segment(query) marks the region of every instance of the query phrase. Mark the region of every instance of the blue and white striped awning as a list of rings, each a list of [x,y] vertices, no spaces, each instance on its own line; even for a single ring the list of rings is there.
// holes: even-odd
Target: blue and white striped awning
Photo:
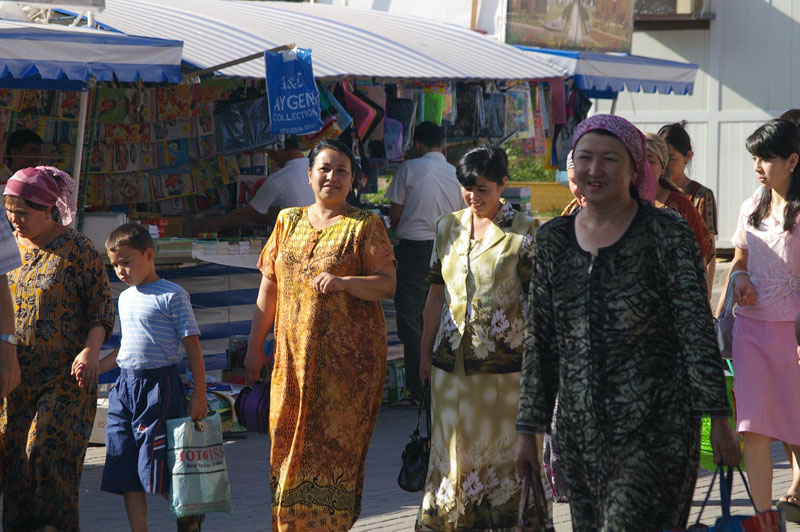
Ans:
[[[624,91],[669,94],[692,94],[698,65],[693,63],[685,63],[638,56],[606,53],[569,51],[518,46],[528,55],[541,58],[566,70],[568,75],[574,76],[576,86],[590,97],[614,97],[615,92]]]
[[[0,87],[23,88],[53,88],[72,89],[83,88],[91,77],[101,81],[113,81],[180,82],[181,41],[124,35],[95,29],[5,21],[0,21]]]
[[[199,68],[207,68],[285,44],[293,43],[300,47],[312,49],[315,76],[319,78],[368,77],[392,79],[537,79],[563,76],[563,69],[538,58],[527,56],[519,50],[462,27],[408,16],[337,6],[289,2],[250,2],[213,0],[106,0],[106,8],[95,19],[101,26],[130,34],[177,38],[184,41],[184,61]],[[265,77],[263,61],[252,61],[220,70],[224,76]]]

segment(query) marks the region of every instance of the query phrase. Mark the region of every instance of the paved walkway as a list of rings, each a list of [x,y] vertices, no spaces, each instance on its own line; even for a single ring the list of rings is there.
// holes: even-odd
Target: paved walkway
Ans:
[[[401,451],[414,427],[417,410],[384,408],[380,415],[367,459],[362,515],[353,530],[387,532],[412,530],[421,494],[403,492],[396,483]],[[250,434],[246,439],[227,442],[225,446],[234,514],[209,514],[202,529],[207,532],[252,532],[270,530],[270,515],[268,503],[268,440],[264,435]],[[101,492],[99,488],[105,449],[93,446],[88,449],[81,486],[81,529],[85,532],[111,532],[128,530],[122,497]],[[151,531],[175,530],[174,518],[166,502],[158,497],[151,497],[148,519]],[[773,444],[773,455],[775,466],[773,492],[776,497],[786,492],[791,480],[791,469],[779,444]],[[712,475],[701,470],[698,480],[691,521],[695,520]],[[566,532],[571,530],[568,504],[556,504],[553,509],[557,532]],[[753,512],[741,483],[736,483],[733,504],[733,513],[746,514]],[[710,525],[719,514],[719,496],[714,492],[702,520]],[[401,356],[401,351],[394,335],[390,332],[390,358]],[[727,272],[728,264],[718,264],[718,279]],[[389,330],[393,331],[393,309],[387,309]],[[800,531],[800,526],[789,523],[788,530]],[[720,282],[714,292],[718,293]]]
[[[405,532],[412,530],[421,494],[404,492],[395,484],[400,465],[400,452],[414,426],[416,411],[409,409],[392,409],[385,407],[381,412],[367,459],[363,512],[353,531]],[[252,532],[270,530],[270,516],[268,504],[268,440],[264,435],[252,434],[246,439],[229,442],[225,444],[234,514],[208,514],[203,528],[207,532]],[[85,532],[111,532],[128,530],[122,498],[99,491],[105,447],[89,447],[81,487],[81,529]],[[175,530],[174,518],[166,502],[157,497],[150,497],[149,526],[152,531]],[[791,479],[791,472],[782,448],[777,443],[772,448],[775,464],[774,492],[776,496],[786,492]],[[691,520],[695,519],[711,478],[709,473],[701,471],[695,494]],[[568,504],[555,504],[554,509],[556,532],[571,531]],[[753,513],[741,483],[736,482],[733,500],[735,514]],[[703,522],[711,525],[719,513],[719,496],[715,491],[704,514]],[[788,530],[800,531],[800,526],[789,523]]]

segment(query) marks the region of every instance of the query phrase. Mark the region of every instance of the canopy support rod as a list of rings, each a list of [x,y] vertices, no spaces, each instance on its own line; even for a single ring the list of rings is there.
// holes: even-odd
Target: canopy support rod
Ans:
[[[74,161],[74,167],[72,176],[75,182],[76,190],[76,199],[79,195],[81,176],[81,170],[83,159],[83,151],[88,109],[89,90],[85,90],[80,92],[80,103]],[[73,228],[77,228],[77,214],[71,225]]]
[[[254,60],[264,57],[264,52],[278,52],[294,48],[295,44],[291,43],[253,54],[221,64],[202,69],[191,73],[183,77],[184,81],[194,78],[213,73],[219,70]]]

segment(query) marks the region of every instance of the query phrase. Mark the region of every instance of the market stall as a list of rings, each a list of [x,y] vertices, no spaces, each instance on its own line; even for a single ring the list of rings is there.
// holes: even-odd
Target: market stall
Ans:
[[[5,21],[0,21],[0,148],[0,161],[5,159],[6,134],[21,128],[30,129],[38,133],[44,142],[42,152],[43,161],[68,171],[80,182],[85,169],[83,152],[90,96],[96,93],[97,88],[111,85],[151,83],[164,84],[180,82],[180,62],[182,45],[180,41],[115,34],[94,29]],[[108,348],[112,347],[119,338],[114,338]]]
[[[361,91],[393,121],[401,110],[387,108],[385,101],[393,98],[416,100],[418,117],[435,116],[448,126],[448,158],[454,159],[477,138],[495,142],[510,136],[520,139],[533,137],[537,109],[541,110],[541,123],[535,145],[532,141],[530,154],[549,155],[553,128],[550,117],[560,120],[567,114],[562,68],[462,27],[375,11],[302,3],[205,0],[193,3],[190,9],[181,1],[109,0],[97,23],[110,30],[159,36],[172,35],[185,41],[184,60],[186,64],[220,75],[254,79],[264,76],[263,61],[241,61],[256,52],[289,43],[312,50],[315,76],[333,92],[335,83],[345,79],[350,89]],[[364,155],[374,159],[377,173],[391,173],[394,161],[403,156],[389,143],[378,144],[374,153],[369,150],[371,140],[381,141],[386,121],[380,120],[375,131],[366,139]],[[389,121],[389,138],[394,141],[397,124]],[[443,110],[433,109],[439,105],[437,92],[442,95]],[[476,113],[479,119],[477,123],[467,121]],[[420,93],[433,94],[429,99],[419,98]],[[475,98],[475,89],[480,89],[481,98]],[[375,190],[373,181],[365,190]]]
[[[245,203],[265,178],[264,150],[281,139],[262,137],[257,143],[249,133],[228,144],[224,130],[234,115],[243,119],[229,128],[263,132],[265,79],[264,59],[251,60],[261,52],[290,43],[312,50],[314,73],[320,93],[322,131],[307,138],[309,145],[318,138],[337,135],[349,128],[356,130],[356,145],[369,178],[359,184],[361,193],[377,190],[379,174],[390,174],[409,145],[416,122],[430,119],[447,127],[449,157],[454,158],[478,140],[497,142],[508,137],[539,140],[537,147],[545,154],[547,122],[565,106],[557,88],[564,94],[562,69],[463,28],[374,12],[356,12],[332,6],[270,2],[197,1],[189,8],[181,1],[107,0],[105,10],[96,18],[99,26],[111,31],[177,38],[184,42],[184,76],[193,82],[161,87],[100,88],[91,108],[89,122],[94,131],[87,185],[87,219],[122,215],[156,225],[165,238],[158,239],[158,263],[182,266],[162,276],[174,275],[190,293],[200,327],[207,367],[212,371],[224,367],[225,338],[246,331],[258,285],[258,274],[252,269],[268,229],[248,228],[238,238],[202,240],[196,238],[201,218]],[[250,266],[250,276],[237,266]]]
[[[27,119],[9,115],[9,111],[29,115],[38,121],[50,116],[69,123],[60,127],[63,132],[60,139],[71,146],[70,157],[60,157],[56,154],[44,152],[45,157],[60,159],[57,164],[80,180],[83,147],[90,82],[176,82],[180,80],[180,62],[182,43],[178,41],[116,34],[83,28],[52,26],[0,20],[0,86],[3,90],[3,114],[0,118],[7,126],[6,131],[14,131],[14,124]],[[0,141],[5,150],[5,131]],[[28,91],[27,95],[21,89],[35,89],[39,92]]]

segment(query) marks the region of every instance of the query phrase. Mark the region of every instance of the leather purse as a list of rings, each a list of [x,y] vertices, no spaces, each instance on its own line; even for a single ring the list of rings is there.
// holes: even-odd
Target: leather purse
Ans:
[[[518,511],[517,525],[512,528],[513,532],[556,532],[548,513],[547,504],[541,479],[538,475],[534,475],[531,469],[529,469],[523,480]],[[533,505],[534,522],[525,519],[525,515],[529,505],[529,494],[533,493]]]
[[[734,304],[734,281],[737,276],[742,275],[747,275],[747,272],[740,270],[732,273],[729,278],[726,290],[726,295],[722,311],[720,315],[716,320],[716,325],[718,342],[722,358],[732,358],[732,332],[735,319]]]
[[[423,490],[427,475],[430,451],[431,426],[430,413],[430,407],[425,407],[428,401],[430,387],[427,383],[421,395],[416,426],[408,442],[402,452],[402,465],[397,481],[399,486],[404,490],[410,492],[415,492]],[[420,421],[424,407],[426,414],[427,436],[421,436],[419,429]]]

